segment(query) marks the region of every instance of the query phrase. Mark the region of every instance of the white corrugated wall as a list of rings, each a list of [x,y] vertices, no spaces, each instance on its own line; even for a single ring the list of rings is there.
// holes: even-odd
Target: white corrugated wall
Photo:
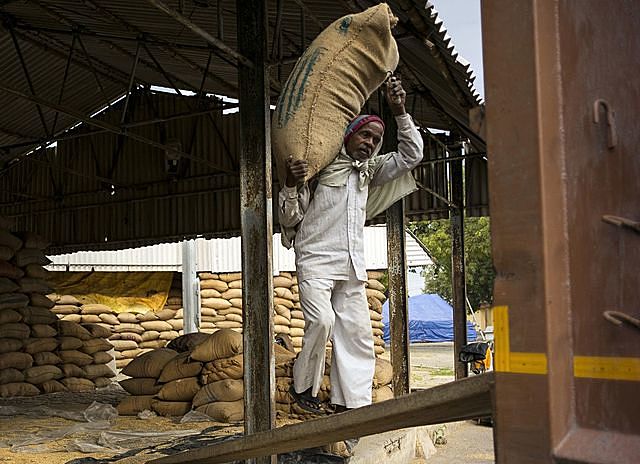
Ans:
[[[52,264],[47,268],[51,270],[92,271],[182,271],[182,249],[180,243],[166,243],[156,245],[124,250],[110,251],[79,252],[68,254],[51,256]],[[241,272],[241,237],[227,239],[196,239],[196,265],[198,271],[223,272]],[[373,226],[365,228],[365,254],[367,269],[387,269],[386,226]],[[288,250],[281,245],[279,233],[273,236],[273,269],[275,274],[281,271],[295,271],[295,256],[293,250]],[[422,267],[431,263],[430,259],[415,240],[408,233],[406,236],[407,250],[408,267]]]

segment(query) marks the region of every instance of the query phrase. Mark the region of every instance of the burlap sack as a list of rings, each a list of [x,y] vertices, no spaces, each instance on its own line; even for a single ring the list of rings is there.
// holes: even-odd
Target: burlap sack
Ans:
[[[387,299],[385,295],[381,292],[377,290],[371,288],[367,288],[365,289],[366,293],[366,296],[369,297],[375,298],[377,300],[382,303]]]
[[[177,310],[169,309],[164,309],[155,314],[159,317],[157,318],[162,321],[166,321],[175,317],[177,312]]]
[[[238,272],[235,273],[219,274],[219,279],[227,283],[238,280],[242,280],[242,273]]]
[[[19,287],[14,281],[8,278],[4,277],[0,277],[0,293],[8,293],[15,292]]]
[[[20,279],[16,282],[20,285],[19,291],[23,293],[36,293],[47,294],[52,292],[53,290],[47,283],[47,282],[41,279],[36,279],[29,277],[24,277]]]
[[[286,159],[291,155],[296,159],[306,159],[309,163],[309,177],[313,176],[333,160],[341,148],[344,132],[348,124],[360,111],[367,99],[385,80],[389,71],[395,71],[399,58],[397,46],[390,29],[397,22],[387,4],[382,3],[359,13],[346,16],[337,20],[320,33],[297,62],[280,95],[272,119],[272,134],[273,152],[276,159],[280,184],[284,185],[286,174]]]
[[[117,319],[122,323],[136,323],[138,322],[137,315],[133,313],[127,312],[121,312],[116,315]]]
[[[24,382],[24,376],[23,372],[17,369],[13,368],[6,368],[0,370],[0,384],[15,383]]]
[[[107,305],[90,303],[92,304],[83,304],[81,307],[81,314],[94,315],[99,315],[105,313],[114,313],[113,309]]]
[[[67,364],[62,364],[58,366],[63,373],[65,378],[69,378],[74,377],[81,378],[85,376],[85,373],[81,366],[71,363],[65,363]]]
[[[291,327],[289,333],[291,337],[303,337],[304,335],[304,330],[300,328]]]
[[[220,310],[217,311],[218,315],[225,316],[226,316],[230,314],[235,314],[240,316],[244,315],[241,313],[243,313],[242,309],[233,306],[226,309]]]
[[[294,305],[292,301],[289,299],[282,298],[278,297],[274,297],[274,305],[280,305],[284,306],[289,309],[294,309]]]
[[[63,377],[63,373],[59,367],[48,365],[43,366],[36,366],[28,368],[24,370],[25,381],[32,384],[37,385],[45,382],[50,380],[59,379]]]
[[[103,388],[109,386],[114,382],[111,378],[103,377],[99,377],[94,379],[93,380],[94,384],[96,388]]]
[[[216,324],[217,327],[221,329],[241,329],[243,325],[242,324],[241,322],[226,320],[225,321],[221,321],[217,323]]]
[[[222,293],[222,298],[226,300],[229,300],[235,298],[242,298],[242,290],[237,288],[231,288],[226,291]]]
[[[172,349],[179,353],[188,352],[192,351],[198,344],[208,339],[209,335],[202,333],[190,333],[178,337],[173,340],[167,344],[167,348]]]
[[[156,331],[145,331],[141,336],[142,341],[156,340],[159,338],[160,332]]]
[[[91,391],[95,389],[95,384],[91,380],[83,378],[71,377],[73,378],[65,378],[60,381],[62,382],[69,391],[74,392]]]
[[[141,395],[139,396],[127,396],[121,399],[119,403],[116,408],[119,415],[125,416],[136,415],[141,412],[145,410],[151,410],[152,408],[151,404],[154,398],[154,395],[147,395],[143,396]]]
[[[231,304],[228,300],[224,298],[203,298],[201,301],[201,306],[211,308],[217,310],[225,309],[230,308]]]
[[[47,280],[49,277],[49,271],[45,269],[45,268],[38,264],[30,264],[24,267],[24,271],[26,276],[31,278],[43,280]]]
[[[77,314],[80,308],[74,305],[59,305],[57,304],[50,309],[54,314],[68,315],[66,314]]]
[[[110,363],[113,359],[113,356],[108,352],[101,351],[93,354],[93,360],[94,364],[106,364]]]
[[[148,348],[152,349],[156,349],[165,347],[167,342],[168,341],[164,340],[156,339],[158,340],[154,340],[144,341],[138,345],[140,346],[139,347],[144,349]]]
[[[138,321],[142,322],[143,321],[152,321],[157,320],[159,319],[157,315],[152,311],[148,311],[148,312],[136,315]]]
[[[23,340],[16,338],[0,338],[0,353],[6,353],[20,351],[23,345]]]
[[[82,340],[88,340],[92,338],[91,333],[79,324],[74,322],[64,321],[60,320],[62,321],[58,321],[58,333],[62,336],[68,336],[78,338]]]
[[[87,340],[83,342],[83,345],[80,351],[92,355],[97,352],[102,351],[108,351],[114,348],[113,345],[106,340],[101,338],[95,338],[93,339]]]
[[[173,350],[165,348],[161,348],[156,350],[145,353],[139,356],[135,359],[122,370],[122,374],[132,377],[137,377],[158,378],[160,375],[163,369],[170,360],[177,356],[178,353]]]
[[[223,292],[228,290],[228,284],[220,280],[201,280],[200,283],[201,291],[207,289],[213,289],[219,292]]]
[[[386,290],[385,286],[382,283],[375,279],[369,279],[367,282],[367,286],[368,288],[380,291],[383,294]]]
[[[274,327],[274,333],[280,335],[290,335],[291,330],[289,326],[290,325],[279,325],[275,324]]]
[[[116,356],[116,368],[118,369],[122,369],[128,365],[128,364],[133,360],[128,358],[126,359],[118,359]]]
[[[30,383],[19,382],[15,383],[8,383],[0,386],[0,397],[4,398],[11,397],[32,396],[36,396],[40,394],[40,390],[34,385]]]
[[[58,300],[56,302],[57,304],[64,305],[73,305],[80,306],[81,304],[80,300],[78,300],[75,296],[69,295],[60,295]]]
[[[126,391],[132,395],[154,395],[159,392],[162,385],[158,384],[156,378],[130,378],[119,381],[120,386]]]
[[[233,379],[237,380],[243,378],[243,358],[242,353],[233,357],[220,359],[206,363],[203,368],[202,383],[206,384],[225,379]]]
[[[390,362],[384,359],[380,358],[376,358],[375,368],[373,380],[373,384],[374,388],[381,386],[390,384],[392,380],[393,376],[393,371],[392,366]]]
[[[201,298],[221,298],[221,293],[218,291],[214,289],[202,289],[200,293],[201,294]]]
[[[290,323],[290,327],[293,328],[295,328],[304,329],[305,325],[305,321],[300,319],[291,319]]]
[[[377,388],[372,389],[372,403],[376,403],[389,400],[395,398],[392,389],[387,385]]]
[[[49,338],[29,338],[24,340],[23,349],[26,353],[33,354],[41,352],[50,352],[56,350],[58,346],[58,339],[51,337]]]
[[[276,304],[275,306],[274,304],[274,309],[275,313],[289,320],[291,319],[291,310],[285,306],[284,306],[280,304]]]
[[[226,358],[242,353],[243,347],[243,337],[236,332],[222,329],[212,334],[205,340],[196,346],[191,354],[191,358],[198,361],[207,362],[219,359]]]
[[[62,337],[58,337],[59,347],[60,350],[76,350],[82,347],[83,343],[81,339],[74,337],[64,336]]]
[[[26,339],[30,334],[31,331],[29,326],[23,323],[8,323],[0,325],[0,338],[14,338],[22,340]]]
[[[383,346],[374,345],[374,352],[376,356],[380,356],[380,355],[384,354],[385,350]]]
[[[121,340],[128,340],[136,342],[138,344],[143,342],[144,338],[143,337],[144,333],[141,335],[136,333],[130,332],[122,332],[124,333],[115,334],[114,338]],[[158,334],[156,337],[156,339],[159,337],[159,332],[157,332],[153,331]]]
[[[160,399],[166,401],[179,401],[177,402],[187,401],[191,402],[193,398],[200,388],[200,385],[197,377],[191,377],[187,378],[181,378],[164,384],[156,396]]]
[[[379,337],[374,337],[374,344],[375,346],[379,346],[384,347],[385,345],[385,343],[383,339]]]
[[[304,315],[302,311],[297,309],[291,311],[291,318],[294,319],[294,318],[304,320]]]
[[[19,268],[5,261],[0,261],[0,277],[6,277],[15,280],[17,280],[24,276],[24,272]]]
[[[206,385],[200,389],[193,398],[192,403],[194,407],[201,406],[208,403],[219,402],[217,401],[230,402],[242,400],[244,392],[242,380],[224,379],[226,380],[217,381]]]
[[[215,273],[206,272],[202,272],[198,274],[198,276],[199,278],[204,280],[209,279],[219,279],[219,275]]]
[[[233,298],[229,299],[229,301],[232,305],[233,307],[241,309],[243,308],[242,298]]]
[[[182,303],[182,299],[181,295],[179,296],[170,296],[167,298],[166,305],[171,306],[177,305],[181,305]]]
[[[0,245],[0,260],[5,261],[9,261],[14,255],[14,250],[13,250],[9,247],[2,245]]]
[[[36,338],[51,337],[55,337],[57,334],[57,330],[53,327],[49,325],[43,324],[35,324],[31,326],[31,336]]]
[[[167,363],[164,367],[158,379],[159,383],[167,383],[178,379],[196,377],[200,374],[203,366],[203,362],[191,361],[189,352],[182,352]]]
[[[377,322],[381,322],[382,320],[382,315],[379,313],[375,311],[371,310],[369,310],[370,318],[371,320]],[[381,325],[384,326],[384,324]]]
[[[202,316],[217,316],[217,310],[214,309],[209,307],[202,306],[200,310],[201,317]],[[177,319],[183,319],[183,316],[178,316]]]
[[[0,310],[11,309],[20,309],[24,308],[28,305],[29,301],[29,296],[19,293],[5,293],[0,295]]]
[[[79,323],[81,322],[82,318],[83,317],[79,314],[68,314],[60,317],[61,320],[70,322]]]
[[[88,330],[93,337],[100,338],[109,338],[112,334],[112,330],[108,329],[102,325],[96,324],[90,323],[92,324],[82,324],[83,327]]]
[[[273,286],[277,288],[279,287],[283,288],[290,289],[293,284],[292,280],[290,278],[282,276],[277,276],[273,278]]]
[[[143,349],[137,348],[129,350],[125,350],[121,352],[123,358],[135,358],[144,352],[141,350]]]
[[[140,322],[140,325],[146,330],[152,330],[160,332],[167,331],[172,331],[172,326],[168,322],[160,320],[155,321],[150,321]]]
[[[168,330],[170,331],[166,331],[160,332],[159,339],[167,342],[172,340],[178,337],[179,335],[178,331],[172,330]]]
[[[213,323],[212,327],[215,327],[215,323],[218,322],[226,320],[225,316],[221,316],[217,315],[219,316],[202,316],[201,319],[202,323]]]
[[[12,309],[7,309],[3,310],[0,310],[0,325],[20,322],[22,319],[22,315],[18,312]]]
[[[119,324],[119,321],[115,315],[111,314],[100,314],[99,316],[100,318],[103,322],[114,326]]]
[[[207,415],[216,421],[226,423],[241,422],[244,418],[244,407],[243,400],[231,402],[216,402],[207,404],[196,408],[197,411]]]
[[[68,363],[75,364],[79,366],[85,366],[93,363],[93,357],[90,355],[77,350],[62,350],[57,352],[58,357],[59,356],[63,363]]]
[[[241,323],[243,322],[243,317],[240,315],[232,313],[225,315],[225,319],[228,321],[231,321]]]
[[[369,306],[370,310],[375,311],[373,312],[381,313],[383,305],[382,301],[374,297],[368,297],[367,299]]]
[[[114,371],[106,364],[91,364],[84,367],[85,377],[92,380],[100,377],[105,378],[110,378],[116,375]]]
[[[288,404],[294,403],[295,401],[289,392],[292,384],[293,384],[293,379],[290,377],[276,377],[275,400],[277,403]]]
[[[68,391],[67,387],[59,381],[55,380],[51,380],[44,382],[38,386],[42,392],[46,394],[51,393],[55,393],[64,392]]]
[[[16,251],[14,258],[14,262],[18,267],[23,268],[30,264],[47,265],[51,263],[51,260],[48,259],[42,250],[24,248]],[[50,291],[46,293],[51,293]]]
[[[382,337],[383,335],[383,330],[378,328],[372,328],[372,333],[374,337]]]
[[[189,401],[183,402],[165,401],[154,399],[151,404],[152,408],[158,415],[171,417],[175,417],[182,416],[191,410],[191,402]]]
[[[34,363],[36,366],[51,365],[57,365],[62,363],[62,361],[55,353],[44,351],[45,352],[40,352],[33,354]]]

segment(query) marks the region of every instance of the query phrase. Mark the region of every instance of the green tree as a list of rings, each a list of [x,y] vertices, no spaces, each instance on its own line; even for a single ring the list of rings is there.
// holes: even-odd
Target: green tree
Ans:
[[[484,304],[491,304],[494,273],[491,254],[490,221],[488,217],[465,218],[464,229],[464,238],[466,273],[467,296],[474,310]],[[451,303],[452,295],[451,233],[449,220],[437,220],[435,221],[423,221],[414,223],[409,226],[427,248],[434,263],[424,271],[425,282],[425,292],[438,294]]]

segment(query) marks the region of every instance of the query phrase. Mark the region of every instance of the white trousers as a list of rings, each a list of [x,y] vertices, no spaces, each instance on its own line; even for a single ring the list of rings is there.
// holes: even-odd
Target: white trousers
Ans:
[[[295,391],[301,393],[312,387],[312,396],[317,396],[321,385],[324,373],[327,340],[332,340],[332,356],[330,378],[332,403],[350,408],[355,408],[371,404],[371,391],[375,365],[375,353],[370,319],[364,284],[353,276],[349,281],[336,281],[328,279],[309,279],[299,283],[300,302],[305,319],[305,331],[302,350],[299,354],[293,369]]]

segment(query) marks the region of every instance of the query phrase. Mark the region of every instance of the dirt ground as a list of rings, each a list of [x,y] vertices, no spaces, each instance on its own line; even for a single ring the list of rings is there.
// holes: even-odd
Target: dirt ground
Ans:
[[[121,397],[126,394],[116,383],[109,387],[93,392],[42,395],[38,397],[0,400],[0,462],[20,464],[81,464],[115,462],[122,464],[136,464],[184,449],[210,444],[235,434],[242,433],[242,427],[208,421],[181,423],[174,419],[155,417],[144,419],[133,417],[109,417],[115,412],[104,406],[97,410],[90,408],[94,402],[115,406]],[[459,462],[484,464],[493,462],[492,429],[469,423],[459,423],[443,427],[435,433],[442,437],[437,454],[426,461],[422,460],[414,462],[453,463]],[[426,388],[453,380],[453,344],[439,343],[415,345],[411,347],[411,388]],[[278,426],[293,422],[278,418]],[[118,460],[110,459],[114,456],[121,456]]]

